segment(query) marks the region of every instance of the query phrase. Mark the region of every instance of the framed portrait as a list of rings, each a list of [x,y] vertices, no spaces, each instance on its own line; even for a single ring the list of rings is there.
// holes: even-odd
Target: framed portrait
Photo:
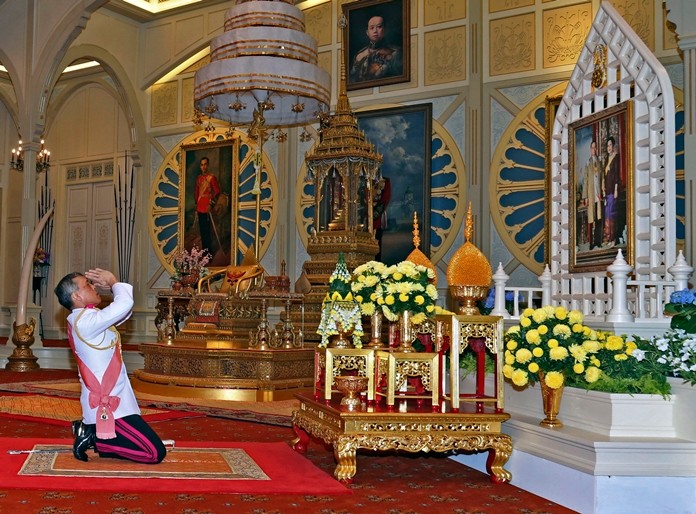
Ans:
[[[372,87],[410,81],[410,35],[409,0],[364,0],[343,5],[343,13],[347,22],[344,32],[344,60],[346,68],[347,84],[348,90]]]
[[[231,207],[232,192],[237,190],[237,186],[234,182],[236,174],[233,169],[239,149],[238,139],[185,145],[181,146],[181,164],[179,209],[180,207],[179,241],[183,243],[183,248],[189,250],[195,246],[209,251],[212,257],[207,267],[221,267],[234,263],[232,243],[232,228],[237,226]],[[210,195],[216,197],[211,201]]]
[[[551,213],[551,180],[552,174],[551,147],[554,121],[556,116],[556,113],[562,99],[562,95],[548,96],[545,99],[545,107],[544,118],[545,124],[544,128],[545,134],[545,162],[544,171],[545,175],[544,186],[544,192],[545,202],[544,213],[545,219],[544,260],[545,264],[550,262],[551,233],[550,227]]]
[[[414,211],[417,215],[419,224],[420,249],[427,256],[430,252],[430,201],[432,126],[432,104],[422,104],[409,106],[357,112],[358,124],[368,139],[383,156],[382,173],[383,180],[374,192],[373,223],[380,249],[377,259],[389,265],[403,261],[413,250]]]
[[[628,262],[633,264],[633,187],[632,164],[633,159],[632,116],[632,103],[625,102],[576,121],[569,125],[569,211],[570,272],[578,272],[603,270],[615,260],[619,248]]]

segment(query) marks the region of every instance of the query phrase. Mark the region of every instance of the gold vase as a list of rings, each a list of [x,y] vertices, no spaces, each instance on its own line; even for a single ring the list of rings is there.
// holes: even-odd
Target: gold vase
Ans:
[[[546,417],[540,422],[540,425],[549,428],[559,428],[563,427],[563,423],[557,419],[562,398],[563,386],[557,389],[551,388],[545,384],[544,378],[544,374],[540,372],[539,375],[539,381],[541,388],[543,407],[544,413]]]
[[[354,331],[354,327],[346,328],[344,327],[342,322],[336,322],[336,328],[338,333],[333,336],[328,346],[334,348],[345,349],[353,347],[352,340],[352,336]]]
[[[375,312],[371,315],[370,322],[371,337],[369,342],[366,346],[369,348],[381,348],[385,346],[382,340],[382,325],[383,317],[382,313],[380,309],[375,309]]]
[[[468,316],[481,315],[476,302],[487,297],[488,291],[488,286],[453,285],[450,285],[450,293],[453,299],[457,300],[457,310],[458,314]]]
[[[413,331],[411,323],[411,315],[410,311],[406,310],[399,315],[399,328],[400,344],[397,351],[404,352],[414,352],[416,351],[412,344],[415,337]]]
[[[184,286],[183,289],[186,292],[191,294],[191,293],[195,292],[194,285],[197,284],[200,275],[198,270],[194,270],[189,273],[181,275],[180,280],[181,284]]]
[[[350,376],[335,376],[334,381],[336,387],[343,395],[340,404],[340,409],[342,410],[351,411],[362,410],[362,401],[359,394],[367,389],[368,381],[368,377],[358,376]]]

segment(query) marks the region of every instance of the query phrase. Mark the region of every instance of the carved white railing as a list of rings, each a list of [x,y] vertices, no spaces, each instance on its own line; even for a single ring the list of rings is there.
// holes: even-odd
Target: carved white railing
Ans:
[[[663,327],[667,318],[664,314],[664,306],[669,300],[672,292],[687,289],[694,268],[688,264],[680,251],[673,265],[668,268],[673,280],[630,279],[633,268],[627,264],[620,251],[615,260],[607,269],[607,274],[603,277],[595,276],[581,284],[588,289],[579,291],[576,298],[568,297],[564,305],[582,311],[585,315],[586,322],[613,323],[617,328],[622,325],[641,324],[646,325],[653,323],[657,326]],[[516,287],[507,285],[508,276],[500,264],[493,278],[495,286],[495,305],[491,314],[513,319],[519,318],[522,311],[529,306],[534,308],[546,305],[562,305],[553,299],[550,291],[553,278],[548,268],[539,277],[541,287]],[[506,308],[505,295],[513,292],[513,299],[512,313]]]

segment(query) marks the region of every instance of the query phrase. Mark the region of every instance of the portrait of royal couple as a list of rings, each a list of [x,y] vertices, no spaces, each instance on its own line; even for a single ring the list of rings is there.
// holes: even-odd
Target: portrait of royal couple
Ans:
[[[577,202],[576,221],[576,244],[579,252],[596,250],[609,249],[626,244],[626,175],[619,148],[620,142],[616,132],[604,132],[593,130],[594,126],[590,126],[578,139],[581,143],[576,147],[580,150],[576,164],[575,194]]]

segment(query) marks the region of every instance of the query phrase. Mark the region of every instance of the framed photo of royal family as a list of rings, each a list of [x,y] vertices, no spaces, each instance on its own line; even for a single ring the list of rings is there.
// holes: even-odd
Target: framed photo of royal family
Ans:
[[[410,31],[409,0],[364,0],[343,5],[343,13],[347,23],[344,30],[344,60],[346,68],[347,90],[367,88],[410,81]]]
[[[627,101],[573,122],[569,126],[569,214],[570,272],[578,272],[603,270],[615,260],[619,248],[629,263],[633,262],[633,186],[632,165],[633,159],[632,104]]]
[[[356,112],[359,128],[365,132],[367,140],[374,144],[377,152],[383,155],[382,180],[375,190],[373,210],[373,225],[380,248],[377,259],[389,265],[396,264],[406,259],[413,249],[414,213],[418,215],[420,250],[426,255],[430,256],[430,202],[432,149],[432,103]]]

